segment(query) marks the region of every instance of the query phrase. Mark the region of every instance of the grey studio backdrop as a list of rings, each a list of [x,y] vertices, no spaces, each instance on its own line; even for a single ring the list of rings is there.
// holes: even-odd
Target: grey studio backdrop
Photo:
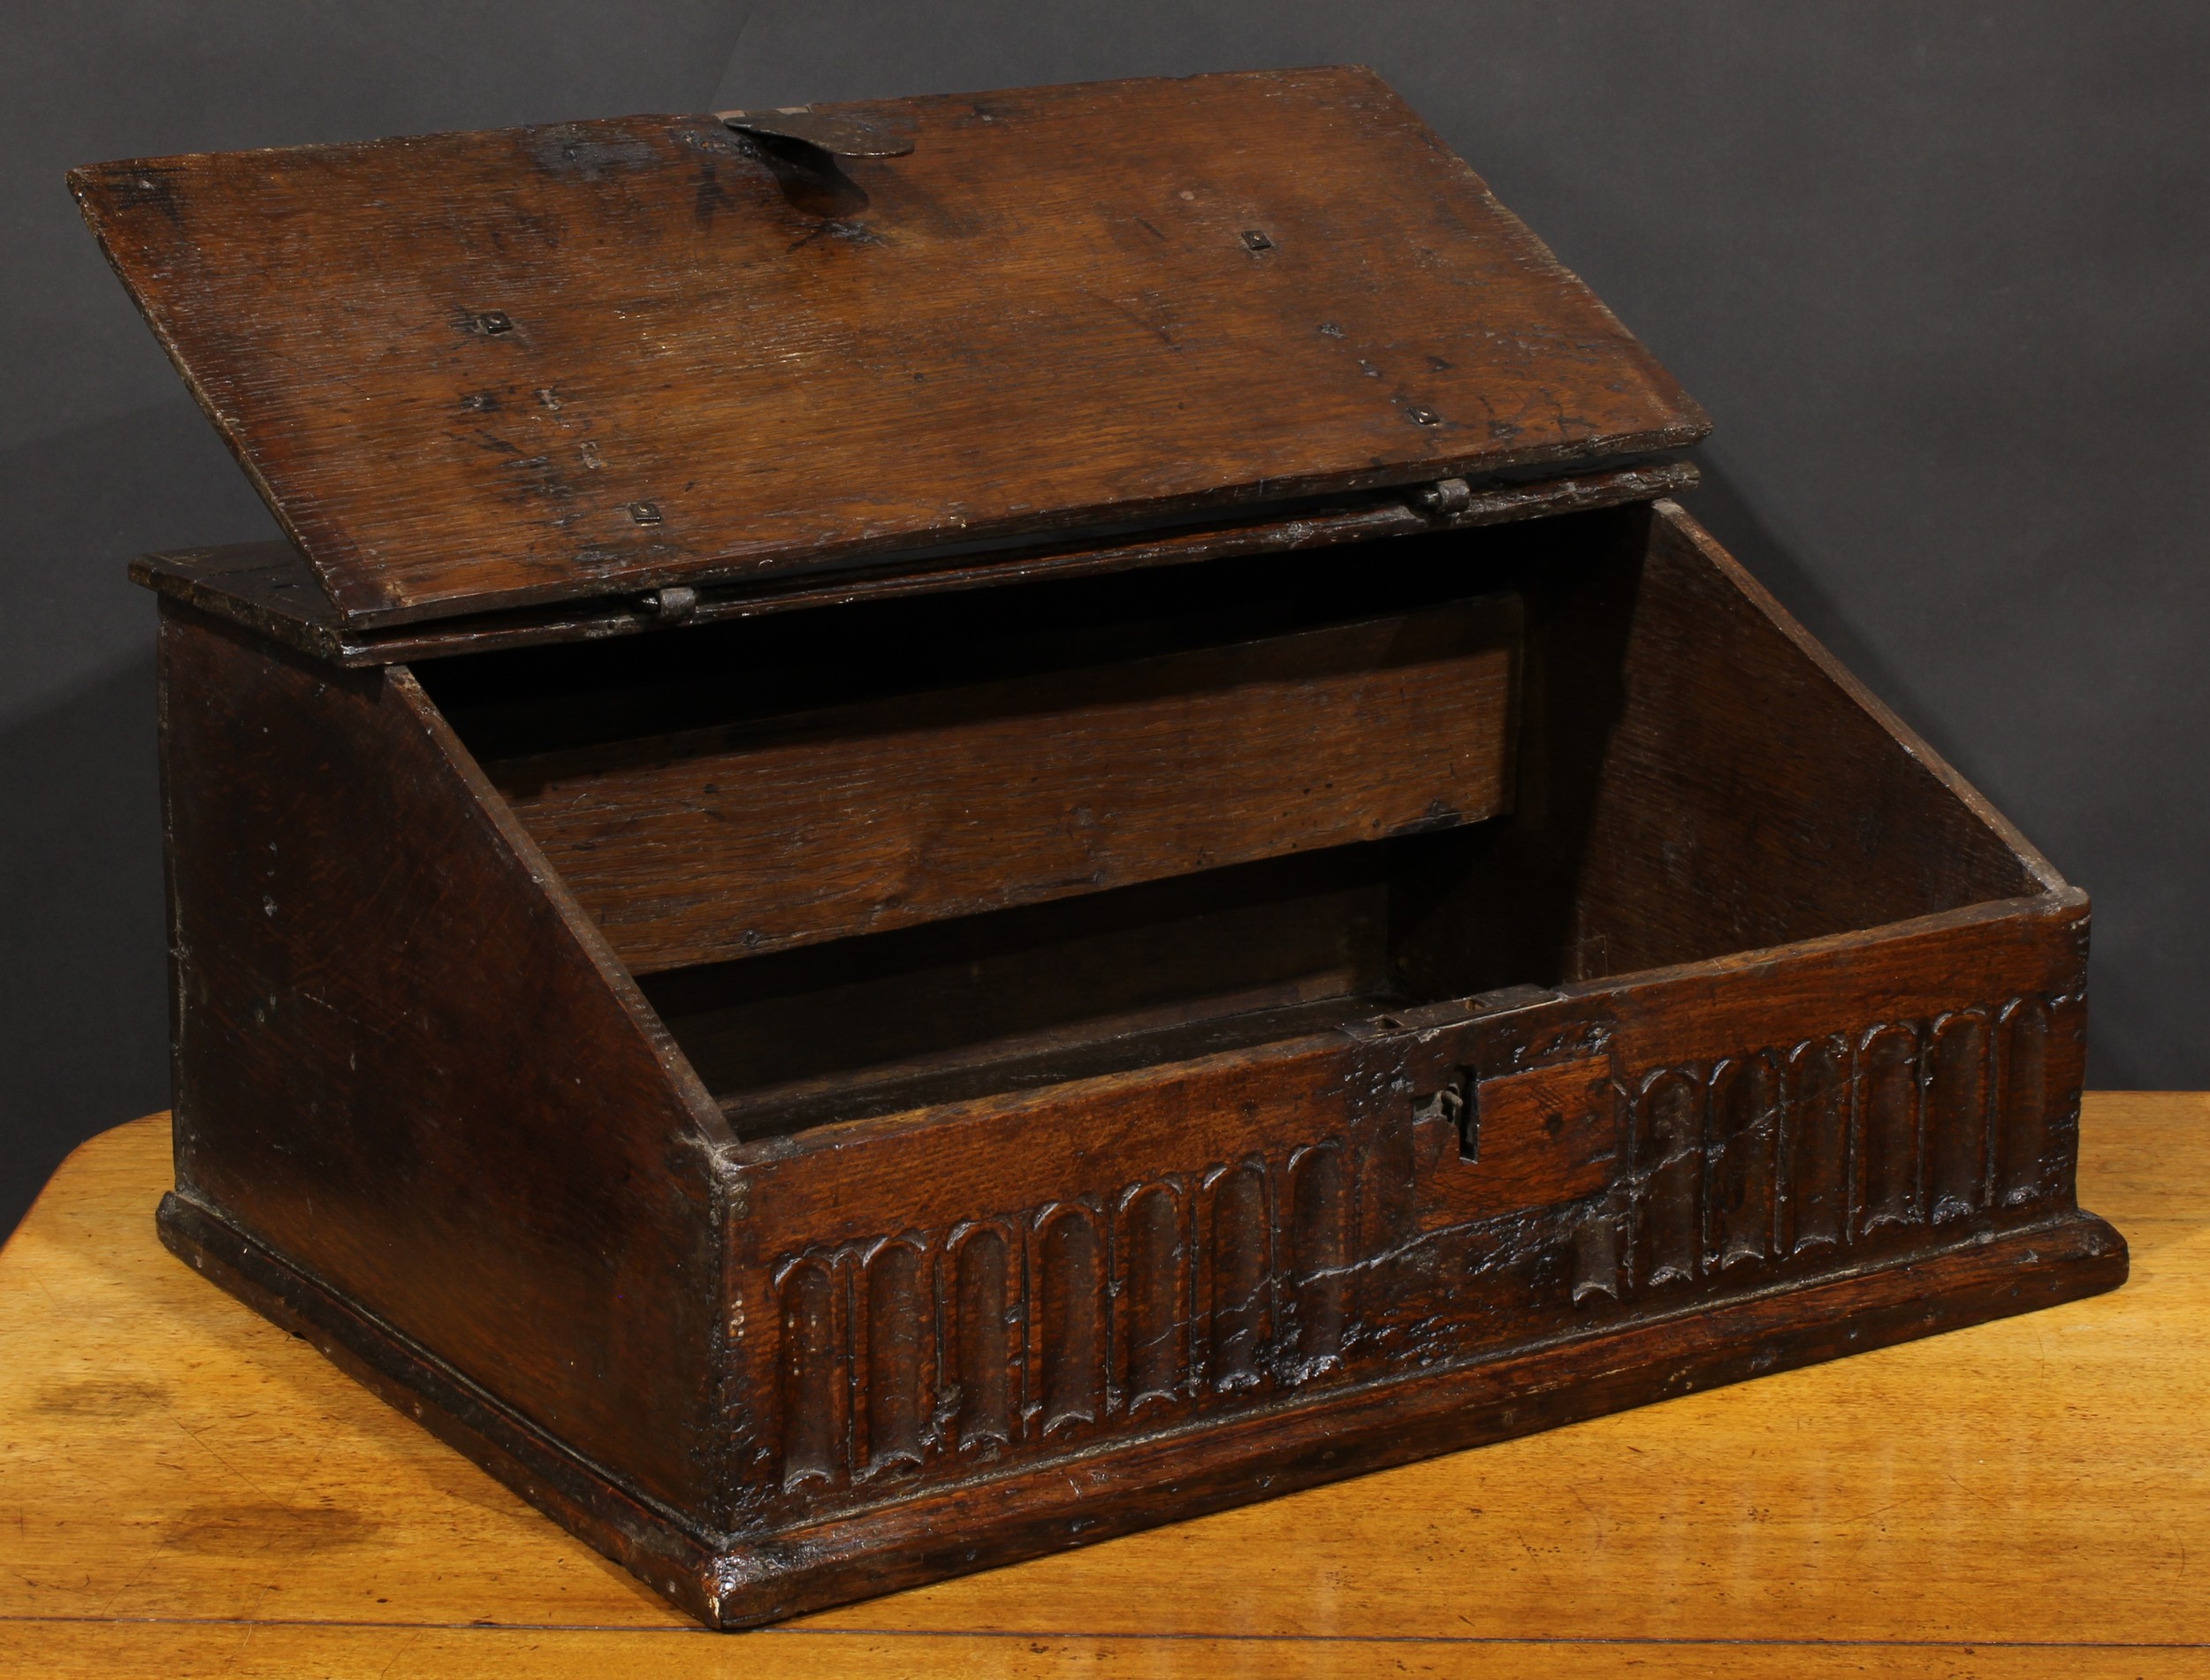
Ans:
[[[1716,421],[1696,510],[1798,614],[2096,897],[2092,1079],[2137,1088],[2210,1086],[2200,1017],[2210,1000],[2210,9],[2184,0],[2109,6],[1743,0],[1197,4],[997,0],[899,5],[888,0],[144,0],[19,4],[0,52],[5,239],[0,246],[0,1225],[3,1230],[75,1142],[166,1102],[163,907],[156,802],[150,599],[123,581],[134,551],[273,536],[273,526],[108,274],[61,183],[80,161],[572,118],[1350,60],[1376,65],[1683,380]]]

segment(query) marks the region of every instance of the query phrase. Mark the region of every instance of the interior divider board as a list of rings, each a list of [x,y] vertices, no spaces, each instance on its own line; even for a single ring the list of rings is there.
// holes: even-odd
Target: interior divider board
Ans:
[[[886,1091],[903,1091],[905,1107],[999,1088],[992,1068],[1017,1082],[1116,1069],[1170,1051],[1293,1034],[1314,1012],[1372,1013],[1388,986],[1389,848],[1353,845],[1003,911],[645,977],[644,991],[701,1078],[746,1135],[880,1111]],[[1265,1029],[1261,1015],[1291,1021],[1282,1033]]]
[[[659,971],[1092,892],[1273,856],[1482,821],[1507,810],[1521,609],[1516,597],[1495,596],[1288,635],[881,699],[590,751],[490,764],[490,776],[625,962],[638,972]]]

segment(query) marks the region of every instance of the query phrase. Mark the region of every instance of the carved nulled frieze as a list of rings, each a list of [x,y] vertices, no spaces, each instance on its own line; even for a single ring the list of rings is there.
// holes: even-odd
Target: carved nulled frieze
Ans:
[[[1064,1451],[1407,1369],[1497,1351],[1498,1313],[1533,1331],[1687,1289],[1749,1288],[1834,1266],[1865,1247],[1882,1254],[1945,1242],[1978,1221],[2028,1217],[2056,1190],[2069,1138],[2050,1107],[2051,1033],[2077,1000],[2023,997],[1680,1065],[1635,1068],[1614,1040],[1573,1044],[1485,1079],[1459,1068],[1437,1091],[1384,1083],[1332,1133],[1128,1183],[1115,1190],[787,1256],[776,1265],[783,1486],[833,1492],[918,1473],[954,1475],[1014,1456]]]
[[[923,1312],[924,1273],[930,1258],[911,1243],[898,1241],[883,1243],[869,1259],[865,1274],[865,1410],[867,1426],[865,1462],[871,1471],[880,1472],[902,1464],[918,1467],[922,1461],[923,1363],[929,1350],[934,1317]]]
[[[1267,1169],[1264,1161],[1253,1158],[1211,1171],[1203,1181],[1202,1205],[1206,1211],[1208,1311],[1209,1380],[1215,1391],[1223,1394],[1256,1387],[1263,1379],[1262,1353],[1270,1331],[1272,1269]]]
[[[1094,1212],[1077,1203],[1053,1208],[1043,1215],[1034,1248],[1039,1281],[1030,1393],[1036,1398],[1028,1413],[1047,1437],[1076,1425],[1097,1423],[1106,1413],[1105,1381],[1107,1258]]]
[[[1910,1024],[1885,1024],[1864,1034],[1857,1048],[1858,1133],[1863,1161],[1860,1228],[1869,1232],[1885,1226],[1908,1226],[1917,1222],[1919,1212],[1920,1046],[1917,1030]]]
[[[1927,1061],[1924,1087],[1924,1204],[1932,1221],[1939,1224],[1970,1219],[1988,1205],[1986,1171],[1990,1155],[1988,1094],[1990,1047],[1985,1012],[1970,1009],[1942,1016],[1932,1024],[1925,1052]]]
[[[1917,1021],[1877,1021],[1856,1030],[1696,1064],[1623,1071],[1614,1088],[1627,1145],[1612,1192],[1576,1233],[1574,1299],[1609,1298],[1718,1278],[1815,1269],[1869,1241],[1941,1240],[1947,1229],[2030,1212],[2053,1196],[2069,1145],[2051,1102],[2047,1072],[2056,1019],[2081,1000],[2026,995],[1993,1007],[1974,1005]]]
[[[841,1312],[839,1267],[808,1258],[788,1268],[781,1280],[782,1375],[783,1463],[786,1486],[832,1479],[846,1463],[844,1414],[849,1383],[843,1355],[847,1315]]]
[[[783,1486],[843,1487],[941,1465],[957,1467],[1246,1403],[1341,1375],[1367,1266],[1414,1233],[1414,1190],[1410,1114],[1371,1118],[1345,1133],[1125,1186],[1111,1197],[1054,1202],[932,1232],[918,1231],[787,1257],[772,1272],[778,1294]]]
[[[1712,1135],[1707,1196],[1710,1253],[1719,1273],[1771,1258],[1777,1247],[1778,1162],[1781,1083],[1776,1057],[1764,1053],[1732,1060],[1714,1071],[1711,1091]]]
[[[1347,1311],[1351,1263],[1343,1144],[1332,1140],[1299,1151],[1291,1161],[1291,1280],[1295,1299],[1294,1348],[1286,1372],[1292,1381],[1302,1381],[1324,1373],[1338,1365]]]
[[[1017,1382],[1010,1365],[1019,1341],[1019,1266],[1015,1242],[1000,1225],[983,1224],[964,1227],[952,1234],[942,1262],[949,1267],[942,1362],[949,1377],[943,1388],[941,1403],[949,1430],[945,1444],[963,1453],[1003,1448],[1013,1441]]]
[[[1186,1222],[1183,1199],[1176,1186],[1151,1183],[1124,1195],[1117,1250],[1124,1258],[1124,1285],[1117,1293],[1119,1320],[1115,1342],[1119,1358],[1120,1387],[1131,1417],[1141,1414],[1148,1405],[1171,1404],[1184,1395],[1189,1363],[1188,1346],[1191,1321]]]
[[[1780,1253],[1812,1258],[1838,1251],[1843,1244],[1848,1215],[1848,1131],[1851,1095],[1851,1049],[1846,1039],[1838,1037],[1802,1042],[1788,1053],[1784,1062],[1784,1202],[1776,1226]]]
[[[2052,1032],[2051,1003],[2035,996],[2012,1000],[1998,1015],[1997,1107],[2000,1117],[1994,1156],[1995,1192],[2003,1206],[2028,1205],[2048,1194],[2048,1177],[2054,1162],[2061,1159],[2061,1144],[2053,1136],[2047,1069]]]
[[[855,1486],[941,1464],[961,1466],[1028,1448],[1048,1448],[1115,1427],[1146,1425],[1196,1402],[1303,1380],[1328,1369],[1343,1331],[1349,1235],[1342,1139],[1330,1139],[1271,1161],[1254,1156],[1182,1178],[1132,1183],[1113,1197],[1057,1202],[956,1226],[786,1258],[773,1273],[781,1304],[780,1401],[785,1488]]]
[[[1701,1258],[1705,1162],[1703,1144],[1703,1083],[1693,1072],[1665,1068],[1648,1077],[1635,1098],[1631,1157],[1640,1170],[1637,1200],[1640,1216],[1633,1245],[1635,1281],[1646,1288],[1693,1280]]]

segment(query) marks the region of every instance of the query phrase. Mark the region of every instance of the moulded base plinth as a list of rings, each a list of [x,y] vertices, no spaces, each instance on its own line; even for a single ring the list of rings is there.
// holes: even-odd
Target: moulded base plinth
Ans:
[[[752,1536],[705,1534],[668,1508],[636,1494],[331,1289],[284,1261],[202,1205],[172,1193],[163,1197],[157,1221],[164,1245],[268,1319],[309,1339],[332,1361],[700,1621],[731,1631],[1074,1547],[1459,1448],[1472,1447],[1694,1391],[2069,1301],[2117,1287],[2128,1274],[2126,1243],[2104,1220],[2077,1211],[2023,1230],[1971,1237],[1936,1252],[1712,1300],[1454,1368],[1287,1400],[1278,1409],[1139,1441],[1076,1465],[1035,1462],[821,1523]]]

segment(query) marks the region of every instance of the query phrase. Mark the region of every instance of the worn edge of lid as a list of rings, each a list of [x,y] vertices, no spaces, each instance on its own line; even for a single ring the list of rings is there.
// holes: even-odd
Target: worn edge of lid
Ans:
[[[1342,502],[1235,522],[1089,544],[1038,544],[928,566],[888,566],[825,578],[807,574],[764,581],[774,587],[712,595],[687,589],[679,612],[653,598],[677,591],[638,591],[568,604],[571,611],[491,612],[394,632],[365,632],[277,598],[320,582],[301,553],[289,544],[268,543],[158,551],[139,556],[128,566],[131,580],[164,596],[231,620],[285,646],[341,667],[366,667],[552,643],[593,641],[827,606],[1156,567],[1521,521],[1646,502],[1694,490],[1701,475],[1690,461],[1663,460],[1589,475],[1467,488],[1463,504],[1444,512],[1424,512],[1395,497]],[[271,579],[262,587],[233,582],[240,574]]]

